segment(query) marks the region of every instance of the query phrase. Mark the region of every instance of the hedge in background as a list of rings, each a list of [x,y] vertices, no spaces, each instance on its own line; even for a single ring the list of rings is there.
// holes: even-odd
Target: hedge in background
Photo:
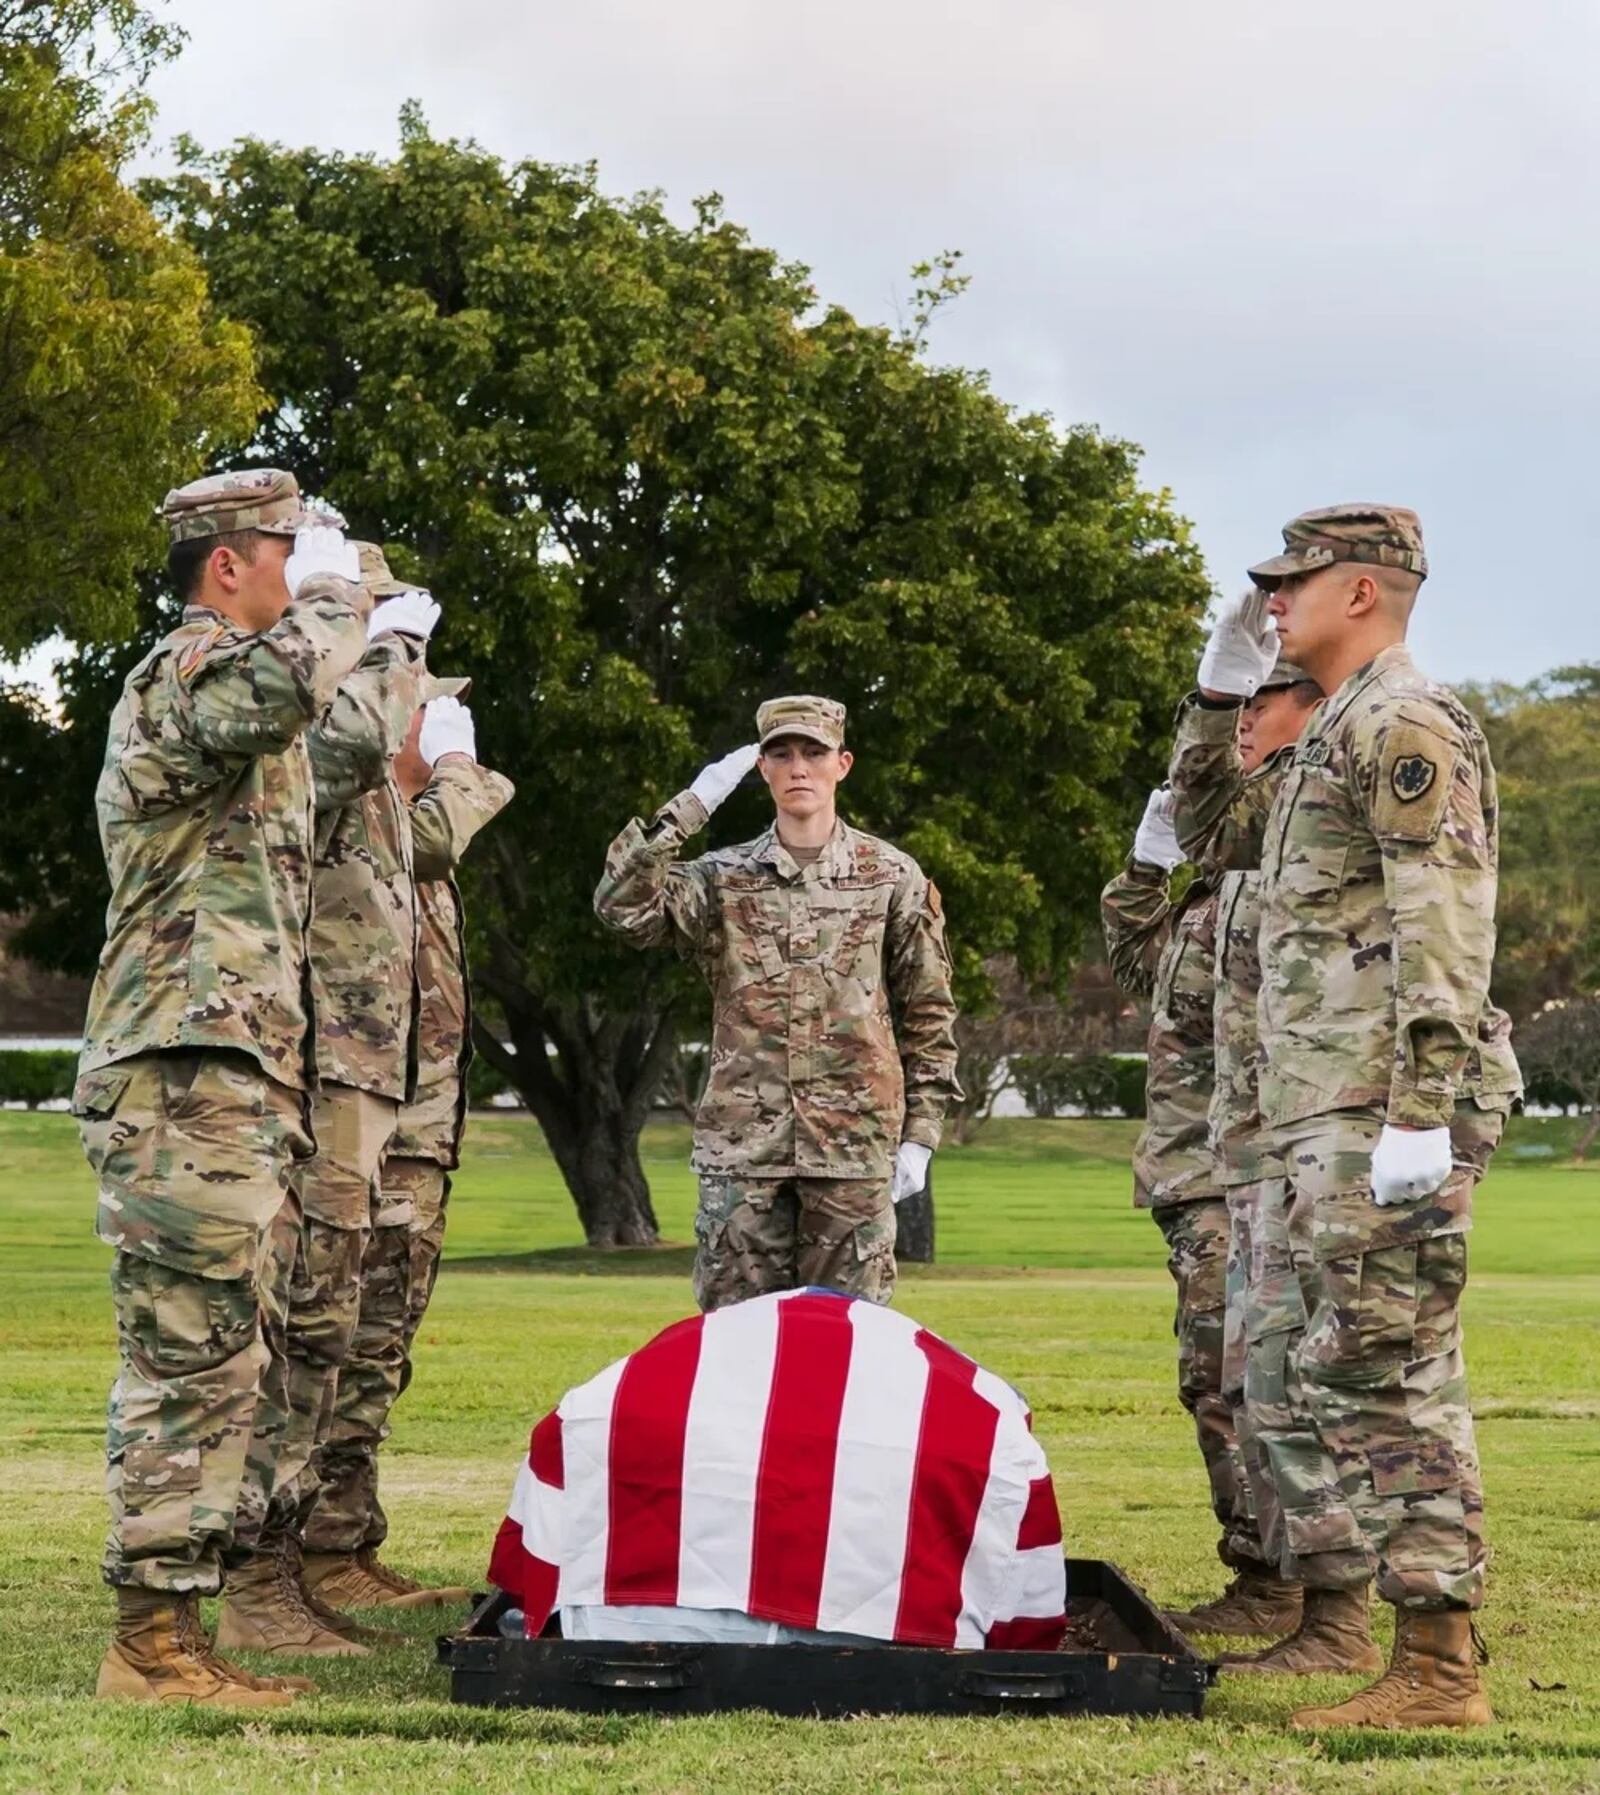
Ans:
[[[0,1102],[23,1102],[32,1108],[45,1101],[71,1098],[79,1056],[74,1051],[57,1049],[0,1049]]]

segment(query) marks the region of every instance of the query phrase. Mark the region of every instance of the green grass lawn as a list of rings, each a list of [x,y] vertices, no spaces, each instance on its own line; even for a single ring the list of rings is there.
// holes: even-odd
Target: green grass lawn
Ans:
[[[88,1698],[111,1612],[96,1569],[104,1521],[99,1451],[113,1343],[103,1251],[91,1237],[92,1196],[67,1117],[0,1114],[0,1789],[53,1791],[554,1790],[1009,1790],[1288,1795],[1301,1791],[1600,1791],[1600,1304],[1600,1172],[1536,1157],[1564,1129],[1519,1122],[1482,1194],[1469,1300],[1469,1345],[1495,1552],[1487,1631],[1497,1725],[1473,1736],[1300,1738],[1281,1726],[1289,1707],[1349,1684],[1223,1683],[1200,1723],[1035,1720],[795,1722],[748,1715],[676,1722],[452,1709],[430,1650],[433,1621],[415,1618],[416,1647],[310,1667],[324,1691],[282,1714],[250,1720],[95,1703]],[[1130,1124],[1002,1122],[937,1162],[941,1265],[903,1277],[898,1303],[1025,1390],[1055,1471],[1071,1551],[1116,1560],[1163,1602],[1196,1599],[1219,1585],[1199,1459],[1174,1396],[1169,1292],[1155,1226],[1127,1206]],[[447,1262],[385,1463],[394,1561],[426,1575],[478,1581],[532,1420],[567,1388],[691,1307],[683,1247],[604,1261],[576,1246],[573,1212],[534,1127],[521,1117],[479,1117],[454,1202]],[[664,1235],[686,1241],[693,1195],[685,1130],[650,1131],[648,1159]]]

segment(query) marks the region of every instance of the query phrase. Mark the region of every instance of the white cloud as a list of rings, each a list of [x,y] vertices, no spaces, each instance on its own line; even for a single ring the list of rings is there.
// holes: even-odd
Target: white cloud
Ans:
[[[158,82],[162,130],[217,144],[241,134],[388,152],[401,100],[418,96],[435,129],[475,136],[503,154],[597,161],[611,190],[664,186],[676,208],[714,187],[759,238],[814,267],[822,291],[870,317],[890,317],[910,262],[945,246],[963,248],[974,289],[937,327],[935,353],[990,369],[1002,396],[1142,441],[1150,479],[1172,485],[1226,589],[1294,510],[1343,498],[1389,498],[1422,511],[1435,570],[1418,617],[1418,654],[1444,677],[1528,676],[1567,659],[1600,658],[1600,608],[1550,563],[1591,526],[1590,437],[1600,406],[1600,240],[1592,230],[1600,136],[1589,80],[1600,46],[1600,13],[1548,0],[1510,10],[1496,0],[1351,0],[1336,9],[1264,0],[967,0],[819,0],[791,8],[745,0],[588,0],[581,6],[489,0],[277,0],[269,33],[203,0],[176,0],[191,48]]]

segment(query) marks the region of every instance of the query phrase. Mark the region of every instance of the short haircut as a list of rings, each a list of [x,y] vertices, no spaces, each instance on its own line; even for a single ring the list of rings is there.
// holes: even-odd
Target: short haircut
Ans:
[[[1362,566],[1361,571],[1369,573],[1377,586],[1384,609],[1402,621],[1408,620],[1415,603],[1422,581],[1419,575],[1409,570],[1379,565]]]
[[[259,539],[256,530],[245,530],[194,538],[170,544],[167,559],[167,574],[176,596],[186,605],[199,594],[205,566],[212,552],[219,547],[228,548],[248,563],[255,563],[259,549]]]

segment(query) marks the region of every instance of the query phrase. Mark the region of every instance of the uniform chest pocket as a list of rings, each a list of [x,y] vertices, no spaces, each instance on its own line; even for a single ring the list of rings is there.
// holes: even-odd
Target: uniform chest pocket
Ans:
[[[886,883],[852,888],[810,887],[804,891],[810,918],[809,939],[815,961],[832,977],[852,979],[872,987],[882,982],[886,921],[892,885]]]
[[[1333,904],[1345,884],[1353,848],[1359,840],[1359,820],[1344,779],[1337,769],[1326,765],[1295,766],[1282,800],[1276,857],[1270,875],[1275,886],[1305,904]]]
[[[789,967],[788,948],[789,924],[787,894],[772,886],[754,888],[729,886],[720,891],[721,935],[715,982],[723,990],[736,990],[758,981],[771,981],[786,975]]]

